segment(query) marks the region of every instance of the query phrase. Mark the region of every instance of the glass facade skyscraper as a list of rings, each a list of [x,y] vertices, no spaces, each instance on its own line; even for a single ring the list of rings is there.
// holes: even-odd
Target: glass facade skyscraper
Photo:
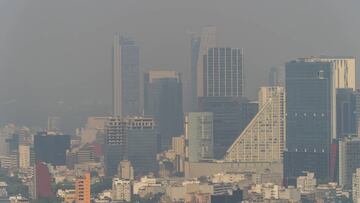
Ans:
[[[128,150],[128,158],[131,162],[134,168],[136,174],[141,173],[145,174],[149,172],[156,172],[157,166],[156,156],[158,151],[158,136],[153,118],[135,117],[131,117],[126,119],[127,124]]]
[[[207,54],[203,56],[204,64],[204,96],[209,97],[239,97],[243,96],[243,90],[244,86],[243,81],[243,54],[242,49],[234,48],[209,48]]]
[[[121,117],[117,116],[118,117],[110,117],[106,122],[104,142],[104,158],[105,170],[105,174],[110,177],[117,173],[118,166],[121,161],[127,158],[127,128],[126,123]]]
[[[303,171],[313,171],[319,178],[324,178],[328,177],[328,172],[331,140],[336,137],[336,92],[334,80],[333,65],[331,62],[310,62],[300,59],[286,64],[286,99],[287,103],[286,108],[287,116],[286,120],[287,132],[286,145],[288,154],[285,157],[285,176],[297,176]],[[296,165],[290,164],[295,162]],[[314,159],[315,156],[319,159]]]
[[[338,139],[340,139],[346,136],[351,135],[355,135],[357,131],[357,111],[356,107],[357,98],[357,92],[353,91],[353,89],[351,88],[339,88],[338,90],[337,88],[336,102],[337,120],[336,118],[337,125],[337,129],[336,127],[337,132],[336,134]]]
[[[174,71],[150,71],[144,75],[144,115],[153,117],[154,120],[161,138],[161,146],[165,148],[169,147],[171,143],[171,138],[177,136],[181,135],[183,131],[183,118],[182,95],[182,83],[180,74]]]
[[[135,43],[135,41],[128,38],[122,37],[118,34],[114,35],[113,50],[113,115],[116,116],[123,116],[121,117],[138,115],[140,107],[140,80],[139,57],[139,47]]]

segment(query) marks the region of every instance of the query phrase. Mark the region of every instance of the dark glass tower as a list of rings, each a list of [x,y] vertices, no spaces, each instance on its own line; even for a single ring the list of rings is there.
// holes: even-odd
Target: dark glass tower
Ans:
[[[114,176],[117,172],[118,166],[121,160],[127,159],[127,129],[126,131],[127,126],[125,121],[119,117],[112,117],[107,120],[105,129],[104,152],[105,174],[110,177]]]
[[[162,147],[166,147],[170,146],[171,140],[172,137],[182,135],[183,131],[183,118],[182,95],[182,84],[180,74],[174,71],[150,71],[144,75],[144,115],[153,117],[159,133],[161,137],[161,143]]]
[[[302,171],[310,171],[315,172],[316,176],[321,179],[325,179],[329,177],[329,170],[330,148],[332,139],[336,138],[336,93],[334,83],[333,65],[329,62],[307,62],[300,59],[286,64],[286,99],[287,103],[286,107],[287,117],[286,121],[287,131],[286,145],[287,151],[284,156],[284,173],[285,177],[295,177],[301,174]]]
[[[139,57],[139,48],[136,44],[135,41],[128,38],[122,37],[118,34],[114,35],[113,50],[113,112],[114,116],[121,116],[123,117],[131,115],[138,115],[140,107],[140,80]]]
[[[53,165],[54,166],[65,165],[66,163],[66,151],[70,149],[70,136],[68,135],[57,135],[47,134],[46,132],[42,132],[35,135],[34,140],[34,145],[35,155],[36,161],[39,161],[48,163]]]
[[[357,103],[356,95],[357,97],[356,92],[354,92],[352,88],[341,88],[337,89],[336,103],[337,119],[337,132],[336,134],[338,139],[340,139],[346,136],[356,134],[357,126],[356,101]]]

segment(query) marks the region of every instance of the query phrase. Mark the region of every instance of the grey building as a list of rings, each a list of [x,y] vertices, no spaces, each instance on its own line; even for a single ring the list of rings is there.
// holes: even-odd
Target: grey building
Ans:
[[[126,119],[127,126],[128,146],[128,159],[132,164],[134,168],[136,174],[143,173],[141,174],[146,174],[149,172],[155,172],[157,164],[156,157],[158,149],[158,138],[156,130],[154,121],[152,118],[136,117],[130,117]]]
[[[214,154],[215,158],[222,158],[225,154],[226,151],[236,139],[243,130],[256,114],[258,109],[258,104],[253,102],[249,102],[247,99],[239,97],[200,97],[199,100],[199,111],[206,112],[212,112],[214,121]]]
[[[164,149],[170,146],[172,137],[181,135],[183,131],[183,117],[182,94],[182,83],[180,74],[174,71],[150,71],[144,75],[144,115],[146,116],[153,117],[157,126],[161,139],[161,145]]]
[[[118,166],[121,160],[127,159],[127,126],[125,121],[121,117],[117,116],[118,117],[110,117],[106,122],[105,130],[104,151],[105,174],[110,177],[114,176],[117,172]]]
[[[192,162],[198,162],[202,160],[211,159],[213,158],[213,114],[210,112],[190,112],[186,114],[185,121],[185,127],[186,149],[186,157],[187,161]]]
[[[344,137],[339,143],[339,184],[345,188],[346,189],[351,189],[352,183],[352,177],[353,173],[355,173],[357,168],[360,168],[360,138],[356,137]]]
[[[285,176],[292,177],[300,175],[302,171],[313,171],[319,179],[329,177],[329,170],[330,148],[332,139],[336,137],[336,90],[334,84],[333,64],[330,62],[307,62],[300,59],[286,63],[286,99],[287,103],[286,107],[287,117],[286,119],[287,133],[286,143],[287,151],[284,156]]]
[[[357,92],[354,92],[352,88],[339,88],[338,90],[337,88],[336,103],[336,111],[337,118],[336,116],[337,129],[336,127],[337,132],[336,134],[338,139],[340,139],[346,136],[356,134],[357,130],[357,111],[356,106],[357,108],[356,102],[360,102],[358,101],[357,100]]]
[[[140,107],[140,80],[139,57],[139,48],[136,44],[134,40],[128,38],[122,37],[118,33],[114,36],[113,49],[113,114],[115,116],[120,116],[124,117],[130,115],[138,115]]]
[[[203,56],[204,64],[204,73],[203,77],[204,85],[203,83],[204,89],[203,95],[206,97],[239,97],[243,96],[244,85],[243,80],[243,53],[242,49],[234,48],[209,48],[207,54]]]

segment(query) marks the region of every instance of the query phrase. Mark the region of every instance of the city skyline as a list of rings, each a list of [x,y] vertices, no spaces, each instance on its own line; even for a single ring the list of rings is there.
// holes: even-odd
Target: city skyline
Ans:
[[[51,2],[44,0],[25,2],[18,0],[0,0],[0,23],[4,28],[0,35],[0,144],[0,202],[104,203],[121,202],[179,203],[301,202],[360,202],[360,91],[356,68],[360,51],[360,29],[352,22],[360,18],[355,8],[360,6],[355,0],[343,3],[333,0],[320,0],[312,3],[277,0],[262,2],[247,0],[235,2],[208,0],[190,1],[143,0],[105,1],[87,0]]]
[[[171,69],[182,73],[184,80],[184,97],[189,98],[190,64],[190,37],[187,33],[198,32],[208,25],[217,26],[217,45],[243,48],[246,54],[244,63],[246,79],[245,95],[254,100],[258,88],[266,84],[267,70],[271,67],[283,66],[284,61],[288,61],[294,58],[316,55],[339,55],[360,56],[360,50],[356,44],[360,30],[349,23],[356,18],[356,12],[343,12],[339,15],[336,8],[352,11],[360,3],[351,1],[344,5],[334,0],[314,2],[310,11],[306,2],[291,3],[283,0],[275,0],[271,2],[261,2],[246,1],[233,4],[229,3],[220,4],[216,2],[209,3],[185,1],[174,3],[159,0],[162,6],[158,7],[145,1],[102,2],[86,1],[73,2],[71,7],[64,6],[64,2],[58,2],[54,5],[46,1],[40,1],[29,4],[5,0],[0,4],[8,11],[3,12],[4,29],[9,31],[0,37],[3,44],[1,48],[2,78],[0,108],[0,123],[13,122],[25,125],[45,127],[44,121],[53,112],[66,119],[63,123],[69,131],[73,131],[90,113],[100,115],[112,113],[111,82],[108,78],[111,74],[111,48],[113,34],[119,32],[134,38],[142,49],[141,69],[144,71],[155,68],[164,69]],[[226,11],[226,15],[216,16],[217,8]],[[159,17],[166,14],[169,10],[174,12],[168,19]],[[108,10],[102,17],[98,15],[97,9]],[[334,13],[330,17],[316,11],[324,9],[324,13]],[[185,99],[184,104],[186,110],[189,106],[189,99]],[[41,16],[48,16],[47,20],[42,20]],[[275,13],[265,8],[274,8]],[[21,33],[27,33],[26,40]],[[295,8],[299,12],[289,12]],[[52,23],[60,20],[65,23]],[[198,18],[199,12],[204,17]],[[143,12],[143,6],[148,9]],[[78,13],[84,13],[81,18]],[[318,24],[323,26],[320,30]],[[7,87],[12,87],[10,92]],[[234,13],[235,17],[229,13]]]

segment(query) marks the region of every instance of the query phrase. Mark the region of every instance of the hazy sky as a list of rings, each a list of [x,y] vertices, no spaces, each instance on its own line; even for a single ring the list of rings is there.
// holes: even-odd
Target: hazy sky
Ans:
[[[120,32],[132,37],[136,40],[141,49],[141,70],[170,69],[182,72],[186,97],[189,87],[187,83],[190,79],[190,48],[189,35],[190,31],[200,31],[205,25],[214,25],[218,29],[218,45],[244,48],[246,83],[246,95],[255,100],[258,87],[267,83],[267,70],[273,66],[282,66],[285,62],[294,58],[312,55],[349,55],[358,57],[360,53],[360,0],[354,0],[233,0],[90,0],[0,0],[0,124],[9,121],[16,121],[20,124],[46,126],[46,116],[52,111],[65,117],[67,122],[76,126],[88,115],[105,114],[111,110],[111,50],[113,33]]]

